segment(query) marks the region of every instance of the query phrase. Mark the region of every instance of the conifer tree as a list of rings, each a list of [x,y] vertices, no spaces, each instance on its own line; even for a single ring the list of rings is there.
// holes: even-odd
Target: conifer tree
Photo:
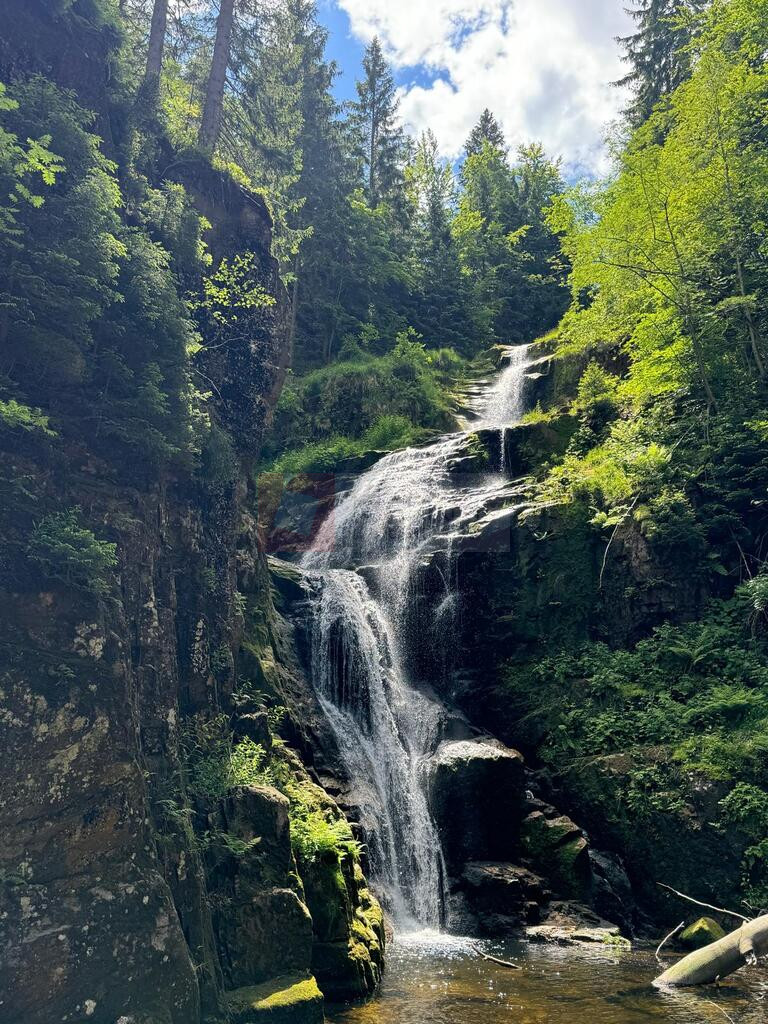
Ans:
[[[377,37],[366,49],[363,61],[364,78],[357,83],[358,100],[350,105],[352,127],[356,135],[356,146],[363,169],[366,195],[370,206],[374,209],[380,202],[390,198],[402,182],[402,159],[404,152],[404,136],[397,117],[398,105],[393,77]]]
[[[503,151],[506,145],[503,132],[497,120],[489,109],[485,108],[478,122],[473,128],[465,145],[465,152],[466,156],[475,155],[481,152],[484,143],[487,142],[495,148]]]
[[[213,54],[207,85],[203,112],[198,141],[201,149],[210,153],[215,149],[221,127],[224,95],[234,19],[235,0],[220,0]]]
[[[625,114],[634,127],[645,121],[661,98],[674,90],[689,75],[690,63],[685,48],[692,38],[692,16],[704,8],[705,0],[636,0],[634,7],[625,9],[636,25],[636,32],[616,39],[625,49],[624,61],[630,69],[627,75],[617,82],[618,86],[632,88],[633,98]]]

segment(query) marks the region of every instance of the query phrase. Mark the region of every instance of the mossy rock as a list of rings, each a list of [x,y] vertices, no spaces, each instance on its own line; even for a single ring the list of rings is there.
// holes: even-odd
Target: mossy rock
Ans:
[[[548,817],[540,811],[534,811],[524,820],[521,827],[521,840],[524,851],[536,867],[550,882],[553,888],[562,895],[570,898],[585,899],[589,895],[592,877],[587,842],[580,830],[571,819],[565,816]]]
[[[687,927],[679,936],[678,943],[684,949],[691,951],[700,949],[724,937],[726,933],[722,927],[713,918],[704,916],[700,918]]]
[[[263,1022],[271,1024],[324,1024],[323,997],[314,978],[300,975],[288,975],[273,979],[261,985],[244,987],[227,993],[227,1000],[233,1024],[259,1024]]]

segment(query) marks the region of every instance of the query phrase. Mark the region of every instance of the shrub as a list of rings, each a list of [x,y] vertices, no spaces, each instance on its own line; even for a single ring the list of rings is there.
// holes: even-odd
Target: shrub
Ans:
[[[49,418],[38,408],[34,408],[20,403],[12,399],[7,402],[0,400],[0,423],[11,429],[22,429],[26,431],[38,431],[43,434],[50,437],[56,436],[55,432],[49,428]]]
[[[77,507],[70,510],[45,516],[34,526],[27,548],[28,556],[40,566],[48,577],[62,580],[70,585],[101,595],[106,594],[110,586],[112,569],[117,565],[116,544],[98,539],[92,531],[80,523],[81,510]]]

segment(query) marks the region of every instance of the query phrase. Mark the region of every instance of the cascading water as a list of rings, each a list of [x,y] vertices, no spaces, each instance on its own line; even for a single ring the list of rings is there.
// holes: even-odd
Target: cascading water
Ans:
[[[506,358],[507,366],[503,369],[494,385],[490,388],[481,405],[481,418],[482,426],[491,427],[502,427],[518,423],[524,412],[524,371],[528,363],[528,353],[529,347],[524,345],[508,348]]]
[[[451,464],[466,448],[468,431],[444,437],[423,448],[411,448],[386,456],[358,479],[354,487],[329,514],[302,563],[313,581],[312,614],[312,681],[354,788],[354,798],[369,851],[373,876],[400,929],[440,927],[444,873],[439,839],[429,813],[422,777],[424,765],[439,740],[445,710],[438,701],[414,688],[407,676],[408,653],[416,642],[429,644],[435,637],[416,636],[409,613],[419,568],[435,549],[450,551],[451,541],[503,492],[508,482],[497,473],[461,482],[451,472]],[[523,389],[527,346],[508,349],[509,363],[483,398],[477,426],[500,428],[517,423],[523,411]],[[437,615],[449,614],[453,596],[449,570],[444,577],[445,598],[438,603]]]

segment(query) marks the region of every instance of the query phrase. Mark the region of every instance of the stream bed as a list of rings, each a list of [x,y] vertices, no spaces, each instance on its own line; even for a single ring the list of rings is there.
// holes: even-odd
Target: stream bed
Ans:
[[[419,933],[394,940],[389,949],[388,966],[379,996],[363,1006],[328,1008],[328,1024],[639,1024],[654,1021],[676,1024],[707,1024],[731,1020],[737,1024],[765,1024],[768,1020],[768,971],[749,967],[720,987],[660,992],[649,984],[659,971],[652,949],[628,952],[577,947],[555,947],[521,942],[480,944],[487,953],[518,962],[523,970],[515,971],[481,959],[473,950],[473,941],[428,933]]]

